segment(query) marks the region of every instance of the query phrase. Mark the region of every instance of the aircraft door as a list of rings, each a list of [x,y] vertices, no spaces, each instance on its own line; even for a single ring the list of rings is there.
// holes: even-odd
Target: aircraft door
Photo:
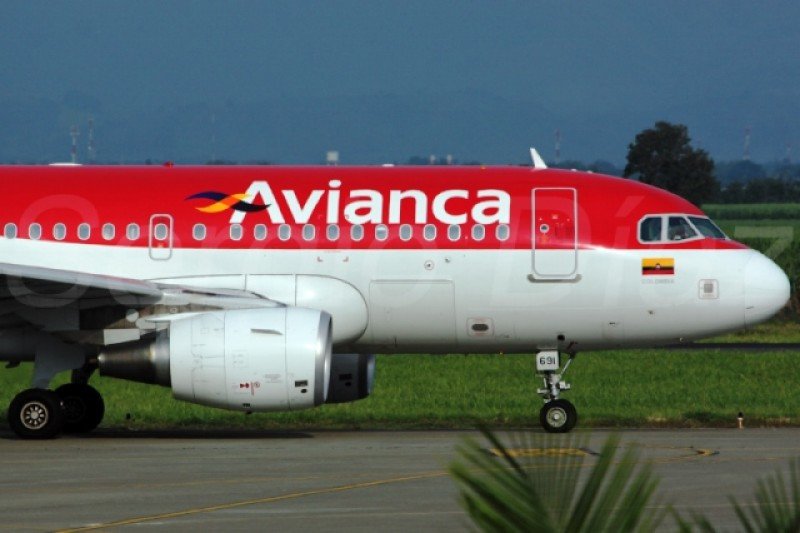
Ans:
[[[532,190],[532,249],[533,277],[543,279],[574,279],[577,274],[577,191],[573,188],[537,188]]]
[[[152,260],[167,260],[171,258],[172,254],[174,234],[173,231],[173,218],[171,215],[157,214],[150,217],[148,237],[149,249],[149,253]]]

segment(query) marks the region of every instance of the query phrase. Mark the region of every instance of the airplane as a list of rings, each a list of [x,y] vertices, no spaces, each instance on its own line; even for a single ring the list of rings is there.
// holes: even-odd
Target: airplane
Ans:
[[[562,378],[578,352],[687,342],[758,324],[774,315],[789,299],[789,280],[769,258],[726,236],[700,209],[676,195],[633,180],[576,171],[549,169],[533,150],[533,167],[446,167],[134,166],[0,166],[3,195],[0,231],[0,358],[11,366],[33,361],[32,385],[11,400],[8,424],[21,439],[39,439],[92,431],[102,422],[104,399],[88,382],[96,371],[101,375],[170,387],[175,399],[242,412],[294,410],[366,398],[373,389],[376,353],[532,353],[542,382],[539,421],[547,432],[569,432],[577,422],[577,408],[561,395],[571,388]],[[70,382],[50,391],[53,377],[69,370]]]

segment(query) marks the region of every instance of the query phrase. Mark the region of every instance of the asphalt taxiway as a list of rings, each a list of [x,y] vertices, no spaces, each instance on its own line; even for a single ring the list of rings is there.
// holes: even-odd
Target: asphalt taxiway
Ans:
[[[37,442],[16,440],[7,430],[0,433],[0,531],[178,530],[272,531],[438,531],[468,528],[469,521],[458,502],[458,490],[446,471],[464,437],[480,438],[476,432],[435,431],[273,432],[201,432],[187,431],[135,432],[102,430],[92,435]],[[696,510],[708,516],[717,527],[729,528],[738,524],[727,499],[729,495],[750,503],[757,478],[788,466],[790,459],[800,456],[800,429],[784,429],[632,430],[621,431],[621,447],[633,442],[640,446],[642,460],[651,461],[660,480],[658,507],[671,502],[679,511]],[[598,430],[587,433],[586,451],[598,451],[611,432]],[[588,466],[595,460],[590,454],[585,460]]]

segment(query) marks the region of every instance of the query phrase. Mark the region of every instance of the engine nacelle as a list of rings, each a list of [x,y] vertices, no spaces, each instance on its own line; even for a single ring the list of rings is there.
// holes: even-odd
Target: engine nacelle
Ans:
[[[320,405],[326,401],[330,381],[332,341],[330,315],[321,311],[292,307],[207,312],[176,317],[171,320],[168,332],[162,332],[152,339],[110,346],[99,355],[98,362],[101,375],[171,386],[176,398],[194,403],[244,411],[275,411],[301,409]]]
[[[343,403],[356,401],[365,398],[371,394],[373,387],[375,371],[375,356],[371,354],[334,354],[332,360],[330,383],[326,403]]]

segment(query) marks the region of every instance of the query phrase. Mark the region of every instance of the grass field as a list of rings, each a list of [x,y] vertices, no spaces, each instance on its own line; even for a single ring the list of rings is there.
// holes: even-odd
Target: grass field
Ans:
[[[534,391],[541,384],[534,374],[531,355],[466,356],[462,355],[431,356],[378,356],[375,392],[370,398],[352,404],[330,405],[303,412],[246,415],[198,406],[172,400],[169,389],[98,377],[91,381],[106,398],[107,414],[103,426],[139,430],[170,427],[282,429],[342,428],[353,429],[444,428],[470,428],[479,423],[497,427],[537,427],[541,401]],[[645,350],[592,352],[579,355],[567,376],[574,388],[564,395],[578,406],[581,426],[620,426],[643,427],[674,426],[734,426],[737,412],[744,411],[748,425],[800,425],[799,354],[787,352],[745,352],[712,350],[685,352],[653,349]],[[0,404],[7,405],[13,395],[27,386],[32,366],[26,365],[0,373]],[[794,324],[764,326],[746,341],[783,341],[800,339],[800,329]]]

